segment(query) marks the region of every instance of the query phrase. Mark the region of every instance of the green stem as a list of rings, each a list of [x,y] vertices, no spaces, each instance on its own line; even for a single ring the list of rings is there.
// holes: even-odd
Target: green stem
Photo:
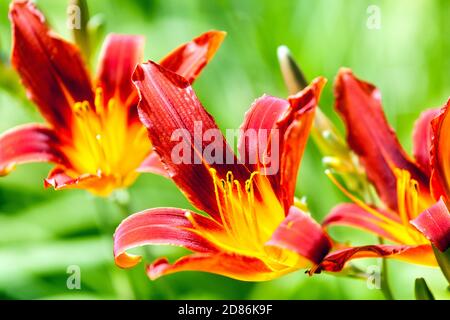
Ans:
[[[99,232],[100,232],[102,236],[108,235],[112,230],[113,232],[113,227],[111,222],[110,215],[106,212],[105,207],[104,199],[95,197],[93,197],[93,199],[95,206],[98,220],[98,224]]]
[[[70,5],[74,6],[78,8],[80,16],[78,17],[73,17],[76,19],[80,19],[79,24],[79,28],[73,28],[72,32],[75,41],[85,58],[89,65],[91,55],[91,51],[89,35],[88,28],[88,23],[90,19],[88,5],[86,0],[70,0]]]
[[[130,198],[129,194],[127,190],[116,190],[110,199],[112,203],[116,206],[122,217],[127,217],[132,213],[132,207],[130,203]],[[164,299],[169,299],[175,296],[167,284],[164,279],[158,280],[158,285],[163,295]],[[133,293],[136,298],[142,299],[151,298],[143,296],[142,294],[138,296],[139,291],[137,290],[138,286],[134,282],[134,278],[132,273],[128,270],[124,272],[127,274],[131,289],[133,287]],[[151,249],[148,245],[143,247],[144,252],[143,256],[145,261],[153,261],[157,258],[153,254]],[[157,286],[152,286],[155,288]]]
[[[357,266],[351,263],[349,263],[347,267],[346,267],[340,272],[333,275],[337,276],[341,276],[350,278],[355,279],[367,281],[367,280],[369,276],[366,272]]]
[[[164,278],[161,278],[157,280],[159,282],[155,283],[154,289],[155,287],[155,290],[158,286],[161,291],[162,295],[164,299],[171,300],[175,298],[175,294],[172,289],[167,283]],[[153,254],[151,247],[149,246],[145,246],[143,247],[144,251],[144,256],[146,261],[154,261],[158,258]]]
[[[113,269],[109,274],[113,286],[119,299],[136,299],[139,292],[133,278],[132,273],[117,268],[118,270]],[[98,216],[98,225],[101,236],[106,238],[111,241],[115,228],[113,216],[109,211],[107,206],[106,199],[102,198],[93,198]],[[113,197],[111,202],[115,204],[120,212],[126,217],[129,213],[129,203],[124,201],[118,201],[119,197]]]
[[[122,216],[127,216],[131,213],[130,210],[130,206],[131,205],[122,203],[115,201],[114,202]]]
[[[389,284],[388,277],[388,267],[387,260],[386,258],[382,258],[382,262],[381,279],[381,289],[386,300],[395,300],[394,295],[393,297],[392,291]]]
[[[132,210],[130,203],[130,197],[128,191],[124,189],[120,190],[118,190],[113,193],[110,199],[114,203],[118,210],[121,214],[122,217],[127,217],[132,213],[131,208]]]
[[[382,258],[381,264],[381,268],[380,277],[381,277],[380,282],[381,289],[384,296],[386,300],[395,300],[395,299],[392,293],[389,282],[388,269],[388,265],[387,260],[386,258]],[[379,240],[380,244],[384,243],[383,239],[380,236]]]

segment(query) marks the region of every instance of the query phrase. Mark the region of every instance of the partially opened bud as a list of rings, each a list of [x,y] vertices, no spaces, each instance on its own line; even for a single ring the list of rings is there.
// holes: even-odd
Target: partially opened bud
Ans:
[[[323,162],[327,169],[332,169],[344,179],[347,188],[355,192],[361,192],[361,190],[369,190],[366,186],[368,184],[363,170],[358,161],[358,159],[348,146],[345,139],[326,115],[317,107],[311,133],[315,143],[324,157]],[[308,82],[303,73],[286,46],[279,46],[277,53],[281,71],[287,88],[290,94],[294,94],[303,89]],[[361,195],[367,197],[366,193]]]

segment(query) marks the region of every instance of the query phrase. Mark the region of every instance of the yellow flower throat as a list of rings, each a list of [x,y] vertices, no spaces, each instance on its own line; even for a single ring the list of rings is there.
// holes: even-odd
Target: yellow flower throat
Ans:
[[[118,99],[112,98],[104,103],[102,88],[97,88],[95,96],[95,106],[86,101],[73,103],[74,118],[72,128],[72,141],[62,148],[72,165],[71,173],[74,178],[83,175],[94,175],[105,179],[105,183],[102,187],[92,191],[97,194],[106,195],[115,189],[128,186],[137,178],[137,169],[152,149],[145,127],[137,121],[129,123],[129,108],[117,103]]]

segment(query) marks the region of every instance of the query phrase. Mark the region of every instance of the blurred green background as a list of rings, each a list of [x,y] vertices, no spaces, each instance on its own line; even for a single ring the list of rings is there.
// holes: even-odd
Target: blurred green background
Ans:
[[[146,58],[158,60],[176,46],[209,29],[219,29],[229,32],[226,41],[213,61],[195,84],[196,91],[205,106],[215,117],[221,128],[238,128],[245,112],[254,99],[265,93],[282,97],[287,95],[278,68],[275,49],[282,44],[288,45],[309,78],[324,74],[329,80],[321,104],[322,108],[342,128],[332,110],[332,81],[340,66],[351,67],[356,74],[380,87],[387,116],[407,150],[411,150],[411,132],[415,119],[425,108],[443,105],[450,93],[450,2],[445,0],[386,1],[336,0],[305,1],[217,0],[152,0],[88,0],[91,15],[100,15],[105,22],[104,32],[143,34],[147,37]],[[126,272],[115,267],[112,254],[112,232],[121,219],[121,214],[110,200],[96,199],[83,191],[56,191],[43,189],[43,179],[52,166],[40,164],[22,166],[6,178],[0,178],[0,299],[125,299],[129,298],[152,299],[382,299],[381,290],[371,290],[364,281],[328,275],[307,276],[301,271],[266,283],[246,283],[204,273],[179,273],[152,282],[145,276],[143,264]],[[324,175],[319,153],[313,144],[309,143],[298,181],[297,196],[306,196],[313,215],[320,221],[336,203],[346,200]],[[19,124],[43,120],[31,103],[27,102],[16,78],[2,68],[0,82],[0,132]],[[189,207],[188,203],[170,181],[153,175],[143,175],[130,190],[132,212],[159,206]],[[424,276],[437,298],[449,299],[444,279],[439,270],[389,261],[389,276],[395,297],[401,299],[413,299],[413,285],[415,277]],[[59,0],[38,0],[38,4],[55,30],[66,37],[71,37],[66,25],[66,2]],[[7,1],[0,2],[0,30],[1,56],[7,63],[11,43]],[[338,239],[350,238],[354,244],[374,243],[375,237],[349,229],[337,228],[331,232]],[[69,265],[79,266],[81,271],[81,290],[69,290],[66,285]],[[369,5],[377,5],[381,14],[381,29],[371,29],[367,27]],[[175,259],[184,252],[179,249],[164,247],[150,248],[151,257],[164,256]],[[365,260],[360,265],[378,264],[377,260]]]

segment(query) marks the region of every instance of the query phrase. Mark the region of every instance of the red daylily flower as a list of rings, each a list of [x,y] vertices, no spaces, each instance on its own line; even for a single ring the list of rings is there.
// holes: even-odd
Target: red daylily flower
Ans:
[[[19,74],[30,98],[37,105],[47,124],[31,124],[11,129],[0,136],[0,175],[6,175],[18,164],[33,162],[50,162],[56,165],[45,181],[46,186],[52,186],[56,189],[81,188],[98,195],[107,195],[117,188],[127,187],[134,182],[140,172],[165,173],[156,154],[151,151],[151,144],[137,114],[138,95],[131,81],[131,76],[137,64],[143,61],[144,37],[138,36],[110,34],[105,41],[96,78],[91,78],[77,47],[61,38],[49,29],[42,14],[37,10],[34,4],[28,1],[14,1],[9,9],[13,35],[12,64]],[[181,46],[162,60],[160,64],[193,82],[218,49],[224,37],[224,32],[210,31]]]
[[[165,258],[159,259],[148,266],[147,273],[151,279],[180,271],[201,271],[214,273],[245,281],[259,281],[271,279],[321,261],[331,248],[330,240],[319,225],[306,213],[294,204],[295,181],[320,94],[326,80],[319,78],[303,91],[285,100],[266,95],[255,101],[245,118],[242,128],[244,133],[249,129],[275,129],[280,133],[278,138],[273,134],[266,137],[272,143],[280,144],[279,170],[275,175],[266,175],[267,164],[259,158],[253,165],[248,161],[238,162],[223,136],[211,142],[217,150],[224,151],[223,159],[213,163],[203,156],[200,164],[180,163],[172,158],[172,153],[178,142],[172,140],[172,133],[181,129],[188,135],[193,135],[196,122],[202,124],[202,134],[210,129],[218,130],[213,118],[205,111],[186,79],[155,63],[150,62],[138,66],[133,77],[141,98],[139,105],[141,119],[147,128],[155,150],[162,160],[172,179],[197,209],[204,211],[208,215],[202,215],[189,210],[173,208],[156,208],[132,215],[119,225],[114,236],[114,250],[116,265],[125,268],[133,267],[141,260],[140,256],[130,254],[126,251],[139,246],[164,244],[184,247],[194,252],[171,264]],[[240,156],[256,154],[258,146],[254,140],[241,134],[239,148]],[[189,149],[191,155],[200,154],[210,143],[197,144],[191,143]],[[224,159],[229,155],[235,161],[231,164]]]
[[[343,69],[338,74],[335,87],[336,108],[345,122],[348,144],[358,156],[367,173],[368,178],[373,184],[382,202],[379,206],[370,205],[352,195],[340,185],[338,181],[331,176],[335,183],[353,200],[354,204],[341,204],[334,208],[324,222],[324,226],[339,225],[351,226],[369,231],[397,245],[374,245],[342,249],[332,253],[314,270],[340,271],[348,260],[363,257],[385,256],[425,265],[437,265],[431,243],[444,252],[450,245],[450,214],[447,208],[448,198],[446,169],[448,165],[446,158],[447,153],[445,136],[447,107],[438,118],[434,119],[440,111],[433,109],[423,114],[416,124],[413,136],[414,140],[414,158],[409,157],[399,143],[394,131],[388,124],[382,110],[380,93],[374,86],[355,77],[349,69]],[[433,176],[433,187],[430,191],[430,175]]]

